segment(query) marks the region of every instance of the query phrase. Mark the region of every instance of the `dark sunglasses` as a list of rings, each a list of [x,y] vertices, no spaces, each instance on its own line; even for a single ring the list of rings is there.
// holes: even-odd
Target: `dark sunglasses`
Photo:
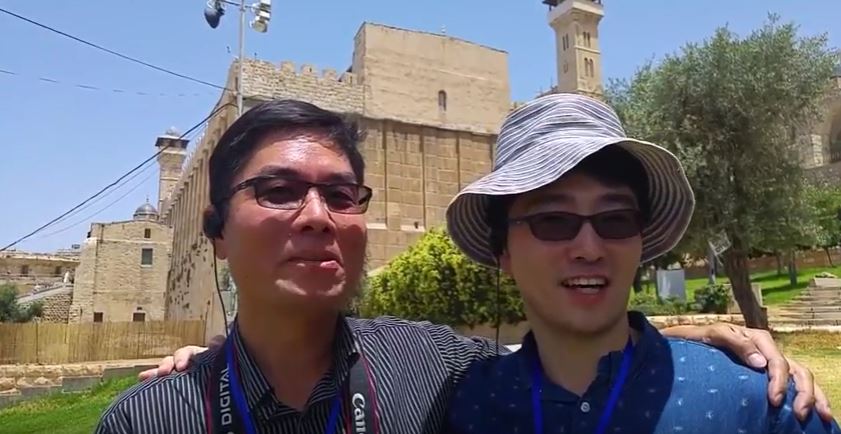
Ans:
[[[366,186],[352,183],[315,183],[275,176],[258,176],[244,181],[233,188],[231,195],[246,188],[252,188],[258,204],[266,208],[284,210],[295,210],[300,208],[304,205],[307,194],[311,188],[316,188],[327,207],[330,211],[343,214],[361,214],[366,212],[372,195],[372,189]]]
[[[527,224],[533,236],[541,241],[566,241],[574,239],[578,234],[585,221],[589,221],[597,234],[604,239],[618,240],[630,238],[641,234],[643,227],[643,219],[640,211],[631,209],[623,209],[603,212],[587,216],[565,212],[551,212],[539,213],[509,220],[509,224]]]

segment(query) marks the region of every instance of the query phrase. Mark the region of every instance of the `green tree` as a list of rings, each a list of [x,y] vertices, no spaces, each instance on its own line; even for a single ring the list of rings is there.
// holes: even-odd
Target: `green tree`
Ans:
[[[804,196],[806,201],[810,206],[810,210],[814,216],[814,222],[816,230],[815,245],[825,250],[830,266],[834,266],[829,249],[836,247],[841,243],[841,188],[820,180],[815,180],[814,182],[806,183]]]
[[[42,304],[39,302],[32,303],[28,307],[24,308],[17,303],[17,290],[15,286],[10,284],[0,285],[0,323],[5,322],[14,322],[21,323],[31,321],[33,318],[42,316],[43,310]]]
[[[362,316],[394,315],[413,320],[425,320],[455,326],[471,326],[495,322],[499,302],[501,322],[506,323],[515,323],[523,320],[522,301],[511,279],[503,273],[479,265],[461,253],[443,229],[431,229],[418,242],[396,257],[378,274],[369,278],[359,310]],[[497,300],[497,276],[499,280],[499,300]]]
[[[788,248],[808,240],[809,232],[803,230],[803,214],[798,208],[803,187],[803,178],[796,146],[798,132],[808,131],[817,116],[820,102],[828,88],[837,53],[827,48],[827,36],[798,37],[796,25],[779,23],[777,17],[772,15],[766,25],[741,39],[725,28],[719,28],[711,38],[700,43],[689,44],[657,65],[650,62],[639,70],[631,81],[611,82],[608,99],[617,109],[630,134],[658,143],[674,151],[683,162],[696,194],[697,206],[690,230],[677,250],[698,253],[707,240],[724,233],[732,244],[723,256],[726,271],[748,326],[767,328],[767,320],[751,290],[747,261],[750,253],[761,247]]]

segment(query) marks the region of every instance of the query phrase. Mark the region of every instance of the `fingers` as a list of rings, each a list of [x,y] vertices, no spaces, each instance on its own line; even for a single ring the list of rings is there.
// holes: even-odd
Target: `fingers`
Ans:
[[[152,368],[143,371],[138,374],[138,379],[140,382],[144,381],[148,379],[155,378],[157,375],[157,368]]]
[[[833,417],[831,411],[831,407],[830,402],[828,398],[820,387],[816,382],[814,386],[816,404],[815,407],[821,419],[826,422],[833,422]]]
[[[765,368],[768,364],[768,355],[780,354],[775,348],[769,334],[768,339],[770,343],[771,349],[767,349],[767,343],[762,338],[754,339],[749,332],[749,329],[729,324],[721,323],[707,326],[703,326],[706,331],[701,338],[689,337],[689,339],[698,340],[720,348],[726,349],[735,354],[747,365],[757,369]]]
[[[793,409],[797,418],[801,421],[805,421],[816,402],[814,379],[812,372],[793,360],[788,359],[788,361],[795,384],[795,388],[797,392],[793,405]]]
[[[182,347],[175,351],[174,355],[163,358],[157,368],[153,368],[143,371],[138,374],[139,381],[144,381],[151,378],[168,375],[174,371],[183,371],[188,368],[192,357],[209,349],[216,349],[222,346],[225,340],[225,336],[217,335],[212,338],[208,347],[203,347],[191,345]]]
[[[174,366],[173,356],[167,356],[161,360],[157,368],[153,368],[149,369],[143,371],[138,374],[139,381],[143,381],[160,376],[168,375],[172,370]]]
[[[176,371],[184,371],[189,365],[191,357],[202,352],[207,350],[207,347],[191,346],[193,345],[180,348],[174,353],[174,357],[170,356],[169,358],[174,360],[174,367]],[[163,375],[171,373],[171,367],[170,370]],[[160,372],[163,365],[159,369]]]
[[[768,330],[741,328],[742,333],[747,335],[756,348],[758,352],[767,362],[768,375],[770,379],[768,390],[769,399],[774,406],[778,406],[782,404],[786,394],[790,370],[789,362],[783,355],[773,340]]]

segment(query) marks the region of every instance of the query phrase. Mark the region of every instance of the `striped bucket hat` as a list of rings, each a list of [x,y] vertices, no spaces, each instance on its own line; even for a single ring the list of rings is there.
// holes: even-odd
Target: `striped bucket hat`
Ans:
[[[538,189],[557,180],[587,157],[607,146],[618,145],[638,158],[647,174],[651,210],[650,217],[642,233],[643,246],[641,260],[646,262],[671,250],[681,239],[690,221],[694,208],[695,198],[682,166],[676,156],[664,148],[651,143],[627,137],[617,115],[611,107],[593,98],[576,94],[551,94],[532,101],[511,112],[504,121],[498,137],[496,154],[491,173],[468,185],[453,198],[446,212],[448,230],[456,245],[469,257],[485,266],[494,267],[498,264],[491,247],[489,219],[487,213],[488,197],[493,196],[519,194]]]

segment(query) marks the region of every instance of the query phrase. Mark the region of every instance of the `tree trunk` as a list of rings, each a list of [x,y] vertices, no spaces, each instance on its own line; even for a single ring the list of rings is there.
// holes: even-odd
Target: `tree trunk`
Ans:
[[[635,293],[639,293],[642,292],[642,284],[641,279],[643,270],[642,267],[638,267],[638,268],[635,275],[633,283],[633,289]]]
[[[827,256],[828,262],[830,267],[834,267],[834,265],[832,259],[831,254],[828,247],[825,247],[823,248]]]
[[[789,254],[788,272],[790,281],[790,285],[793,287],[797,285],[798,275],[797,276],[796,257],[796,252],[792,249]]]
[[[766,314],[761,308],[752,290],[749,273],[747,253],[742,249],[739,248],[741,243],[733,236],[733,246],[724,254],[725,270],[730,280],[734,296],[738,304],[744,318],[747,327],[754,328],[768,329],[768,323]]]
[[[716,257],[714,252],[712,248],[708,246],[707,251],[708,275],[708,285],[715,285],[716,281],[716,276],[717,272],[716,268]]]
[[[777,276],[782,276],[783,274],[783,266],[782,257],[780,253],[781,252],[776,252],[777,270]]]

